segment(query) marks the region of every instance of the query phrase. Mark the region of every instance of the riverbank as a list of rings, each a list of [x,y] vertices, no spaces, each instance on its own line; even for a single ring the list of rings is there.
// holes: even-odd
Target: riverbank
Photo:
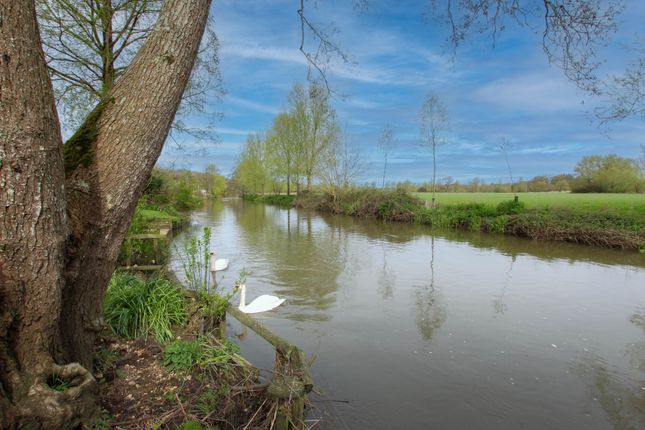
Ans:
[[[146,279],[130,274],[116,272],[111,282],[104,303],[104,318],[109,329],[103,332],[95,349],[95,375],[99,382],[101,404],[103,413],[95,428],[115,428],[146,429],[150,428],[196,430],[211,428],[269,428],[271,421],[273,404],[267,403],[264,391],[257,389],[259,371],[239,355],[239,347],[222,336],[217,319],[222,317],[206,310],[200,297],[188,293],[177,282],[167,279],[162,273]]]
[[[404,192],[372,189],[357,189],[336,195],[310,194],[295,196],[252,196],[245,199],[266,203],[275,204],[276,198],[281,206],[289,205],[326,212],[388,221],[413,222],[434,227],[506,234],[537,240],[553,240],[602,247],[645,252],[645,214],[638,211],[623,213],[609,209],[592,211],[578,208],[526,207],[524,202],[504,201],[496,205],[477,203],[442,205],[430,209],[422,199]]]

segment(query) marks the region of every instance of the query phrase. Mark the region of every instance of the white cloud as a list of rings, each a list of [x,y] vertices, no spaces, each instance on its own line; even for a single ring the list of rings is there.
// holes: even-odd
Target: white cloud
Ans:
[[[278,107],[250,100],[249,100],[234,96],[226,96],[225,101],[238,106],[249,109],[270,114],[276,115],[281,112]]]
[[[501,79],[485,85],[474,92],[474,97],[481,102],[496,105],[506,110],[536,113],[561,111],[566,110],[580,110],[581,104],[581,96],[572,84],[561,77],[555,77],[548,74],[530,74]]]

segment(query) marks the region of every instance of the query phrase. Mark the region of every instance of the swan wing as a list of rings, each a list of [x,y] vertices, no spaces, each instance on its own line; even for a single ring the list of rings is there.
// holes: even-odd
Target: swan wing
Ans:
[[[267,295],[261,295],[244,307],[240,307],[240,310],[245,313],[256,313],[265,312],[273,309],[281,305],[285,300],[275,296]]]
[[[212,272],[213,271],[219,271],[224,270],[228,267],[229,261],[228,259],[218,259],[214,261]]]

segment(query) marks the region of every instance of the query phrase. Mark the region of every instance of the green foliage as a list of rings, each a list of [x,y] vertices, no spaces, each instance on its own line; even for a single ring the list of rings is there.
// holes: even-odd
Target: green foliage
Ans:
[[[226,339],[221,343],[215,344],[208,341],[210,339],[204,337],[192,341],[176,340],[167,345],[164,351],[164,356],[163,363],[171,372],[182,372],[187,371],[196,366],[203,368],[211,366],[218,366],[227,364],[233,356],[239,354],[239,346]]]
[[[181,261],[182,271],[188,287],[190,289],[198,293],[199,308],[203,314],[211,316],[217,321],[221,320],[224,318],[232,293],[222,296],[218,294],[211,286],[210,259],[210,251],[211,229],[205,226],[201,239],[193,236],[186,238],[183,247],[183,252],[179,253]]]
[[[107,291],[104,303],[104,317],[106,322],[115,334],[128,338],[153,334],[160,343],[172,338],[171,328],[173,324],[180,324],[184,322],[187,316],[184,296],[178,287],[166,279],[156,279],[144,281],[137,277],[130,274],[117,272],[113,276]]]
[[[497,213],[501,215],[519,214],[525,211],[525,203],[522,201],[509,200],[501,202],[497,205]]]
[[[145,189],[144,190],[144,195],[153,196],[160,195],[164,187],[165,181],[163,177],[158,173],[153,171],[152,175],[149,179]]]
[[[221,399],[228,395],[230,391],[230,386],[223,384],[218,387],[218,390],[212,390],[206,391],[199,395],[196,402],[196,407],[202,415],[207,415],[213,411],[218,409]]]
[[[90,428],[92,430],[109,430],[113,428],[111,424],[112,418],[107,410],[101,408],[101,414],[96,421]]]
[[[357,189],[339,196],[327,195],[325,199],[315,195],[299,196],[294,205],[354,216],[399,221],[410,221],[442,228],[502,233],[539,239],[557,240],[598,246],[637,250],[645,244],[645,202],[639,195],[581,195],[558,193],[542,193],[522,194],[522,201],[516,202],[503,200],[514,197],[511,193],[502,194],[486,193],[445,193],[440,197],[443,204],[432,209],[424,207],[419,200],[403,191],[373,189]],[[480,200],[480,203],[462,203],[473,200]],[[546,204],[552,202],[553,208]]]
[[[267,204],[271,204],[287,208],[293,207],[296,196],[294,195],[277,194],[273,195],[264,195],[250,194],[246,194],[242,196],[244,200],[258,202]]]
[[[196,187],[191,181],[182,178],[175,184],[172,190],[172,195],[173,205],[179,210],[190,210],[198,208],[202,201],[195,195]]]
[[[176,428],[179,430],[219,430],[219,427],[204,427],[201,423],[197,421],[190,420],[181,424]],[[205,413],[206,416],[209,413]],[[209,411],[210,412],[213,410]]]
[[[190,370],[194,366],[196,365],[203,354],[203,344],[200,340],[189,341],[176,340],[165,346],[163,363],[170,372],[181,372]]]
[[[636,162],[630,159],[624,158],[612,154],[605,156],[587,156],[580,160],[576,165],[575,170],[578,175],[574,182],[572,189],[575,192],[624,193],[641,192],[645,191],[645,178],[642,171]]]
[[[47,381],[47,384],[52,390],[60,392],[64,392],[71,388],[70,383],[56,374],[51,374]]]
[[[210,227],[204,227],[203,234],[201,238],[193,236],[186,238],[183,245],[183,252],[179,253],[181,261],[182,269],[188,288],[199,293],[210,293],[210,242],[212,233]]]
[[[82,124],[72,136],[64,145],[64,157],[65,175],[68,176],[79,166],[88,167],[92,160],[92,146],[96,139],[98,131],[98,122],[105,108],[114,99],[106,99],[99,102],[95,108],[90,113]]]
[[[359,189],[350,189],[335,196],[329,196],[318,205],[320,209],[336,213],[343,213],[348,215],[369,218],[373,218],[391,221],[413,221],[415,217],[415,211],[421,207],[421,201],[417,198],[401,190],[381,190],[373,188],[361,188]],[[317,200],[317,196],[307,196],[301,198]],[[298,206],[307,206],[307,204],[300,202]]]
[[[202,314],[212,316],[216,322],[223,320],[230,303],[230,300],[233,295],[233,292],[223,296],[217,293],[213,292],[212,293],[200,292],[198,296],[199,302],[199,307]]]
[[[600,193],[592,194],[588,193],[582,194],[551,192],[545,193],[536,192],[532,193],[520,193],[519,198],[526,206],[526,210],[537,209],[543,210],[547,208],[569,210],[577,212],[588,212],[592,213],[603,212],[609,212],[630,217],[636,217],[645,215],[645,200],[641,194],[606,194]],[[442,206],[449,206],[468,203],[481,203],[496,206],[500,203],[514,198],[514,193],[479,192],[475,193],[465,192],[452,192],[450,193],[438,193],[438,199]],[[432,195],[424,193],[415,194],[425,200],[429,200]]]

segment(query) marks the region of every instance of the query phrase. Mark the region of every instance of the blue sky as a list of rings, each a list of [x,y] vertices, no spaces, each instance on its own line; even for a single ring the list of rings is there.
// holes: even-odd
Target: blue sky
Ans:
[[[366,13],[355,12],[348,0],[307,2],[308,16],[315,23],[326,25],[333,23],[340,32],[334,37],[353,61],[349,64],[334,62],[328,73],[329,82],[338,95],[333,100],[341,126],[347,129],[350,143],[362,154],[366,168],[360,182],[380,181],[383,160],[376,143],[384,124],[390,124],[395,131],[396,147],[389,160],[388,180],[427,181],[432,175],[431,155],[418,146],[418,115],[424,96],[429,91],[437,93],[446,104],[451,120],[449,143],[439,149],[437,176],[467,181],[475,177],[488,181],[507,180],[506,165],[498,147],[504,137],[511,141],[509,157],[515,175],[527,178],[540,174],[551,175],[572,172],[576,162],[584,155],[616,153],[628,157],[637,157],[645,140],[645,121],[635,118],[601,127],[591,112],[603,99],[594,99],[576,89],[555,66],[549,65],[541,46],[541,37],[530,30],[509,24],[493,43],[489,36],[472,37],[452,55],[446,44],[448,28],[423,17],[426,1],[374,1]],[[210,163],[216,164],[224,174],[231,174],[248,132],[267,130],[275,114],[286,108],[287,93],[295,82],[306,83],[307,63],[299,51],[300,35],[297,0],[215,0],[211,12],[221,44],[220,58],[223,83],[227,93],[222,100],[209,100],[206,114],[184,119],[190,126],[200,128],[212,121],[214,111],[224,113],[214,124],[220,138],[218,143],[205,145],[181,136],[182,151],[169,142],[158,164],[201,171]],[[645,20],[645,2],[628,0],[628,12],[620,17],[620,31],[605,51],[606,71],[621,70],[629,59],[621,44],[631,42]]]

